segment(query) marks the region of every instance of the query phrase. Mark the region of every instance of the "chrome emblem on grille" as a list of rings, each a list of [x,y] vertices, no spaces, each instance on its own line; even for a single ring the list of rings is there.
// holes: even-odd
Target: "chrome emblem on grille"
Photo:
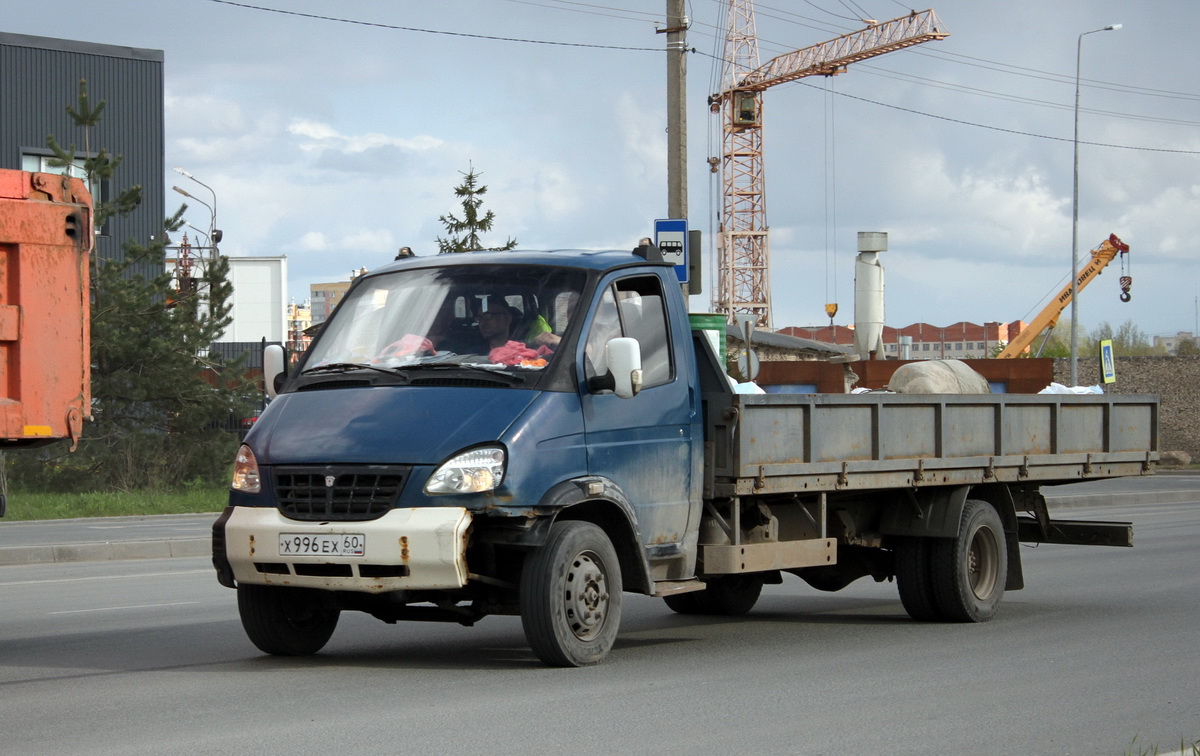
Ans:
[[[332,475],[325,475],[325,484],[328,489],[334,486],[336,479],[336,477]]]

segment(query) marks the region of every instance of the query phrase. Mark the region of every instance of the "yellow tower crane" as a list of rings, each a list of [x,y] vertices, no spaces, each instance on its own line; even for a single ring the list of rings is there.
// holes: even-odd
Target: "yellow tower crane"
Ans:
[[[762,93],[769,87],[814,75],[833,75],[843,72],[849,64],[947,36],[933,10],[920,11],[881,23],[870,21],[868,27],[813,46],[785,53],[760,66],[752,0],[729,0],[725,47],[725,65],[723,90],[709,98],[713,111],[721,113],[723,209],[718,237],[717,283],[712,307],[732,319],[736,313],[754,314],[758,327],[771,328],[768,229],[765,213],[762,126]]]

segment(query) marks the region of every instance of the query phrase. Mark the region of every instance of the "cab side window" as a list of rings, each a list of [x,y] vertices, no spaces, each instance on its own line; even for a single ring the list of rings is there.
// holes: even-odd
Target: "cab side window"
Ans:
[[[643,369],[643,386],[647,388],[670,382],[674,374],[664,299],[659,278],[651,276],[642,276],[619,280],[603,294],[585,344],[586,363],[585,374],[588,378],[605,374],[608,370],[603,348],[609,339],[619,336],[633,337],[639,342]]]
[[[670,382],[673,377],[672,355],[666,318],[665,303],[659,279],[653,275],[620,280],[616,284],[618,308],[620,312],[624,335],[637,339],[640,345],[643,373],[643,385],[647,388]]]
[[[609,340],[622,335],[620,325],[614,290],[609,286],[603,293],[585,343],[585,377],[589,379],[605,375],[608,369],[605,347]]]

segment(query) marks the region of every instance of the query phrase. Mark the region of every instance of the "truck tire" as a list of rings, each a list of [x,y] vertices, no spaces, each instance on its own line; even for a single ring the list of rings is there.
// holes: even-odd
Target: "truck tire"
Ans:
[[[967,500],[962,513],[958,537],[950,539],[937,539],[932,545],[930,561],[934,598],[942,620],[954,622],[983,622],[992,619],[1003,596],[1007,577],[1007,552],[1005,534],[999,514],[989,503],[979,500]]]
[[[896,562],[895,568],[897,585],[901,601],[906,611],[914,621],[938,621],[943,619],[942,614],[937,605],[932,577],[931,559],[934,543],[932,538],[906,537],[899,540],[894,549]]]
[[[340,612],[333,600],[332,594],[309,589],[241,584],[237,588],[239,614],[246,634],[255,646],[265,653],[286,656],[310,655],[321,650],[329,640],[336,627]]]
[[[665,604],[674,611],[681,614],[700,614],[724,616],[738,616],[748,613],[754,606],[760,596],[764,582],[761,576],[749,574],[723,576],[709,580],[707,588],[702,591],[664,597]]]
[[[561,521],[552,526],[548,540],[526,558],[520,581],[520,614],[527,641],[539,659],[550,666],[575,667],[599,663],[610,650],[618,633],[621,614],[622,580],[616,552],[604,531],[594,524],[580,521]]]
[[[664,596],[663,599],[668,608],[677,613],[687,615],[693,615],[702,614],[703,610],[698,599],[701,592],[690,592],[681,594]]]

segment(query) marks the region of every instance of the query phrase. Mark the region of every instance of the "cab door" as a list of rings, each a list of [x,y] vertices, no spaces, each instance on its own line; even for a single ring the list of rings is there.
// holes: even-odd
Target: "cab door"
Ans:
[[[686,538],[698,522],[702,435],[698,402],[677,350],[690,347],[687,331],[673,332],[660,277],[644,274],[610,278],[595,299],[578,357],[589,473],[611,480],[622,491],[636,513],[638,533],[655,573],[654,580],[691,577],[695,563],[695,539]],[[592,380],[608,373],[604,347],[610,339],[620,336],[632,337],[639,341],[644,377],[642,390],[632,398],[622,399],[610,390],[588,387]]]

